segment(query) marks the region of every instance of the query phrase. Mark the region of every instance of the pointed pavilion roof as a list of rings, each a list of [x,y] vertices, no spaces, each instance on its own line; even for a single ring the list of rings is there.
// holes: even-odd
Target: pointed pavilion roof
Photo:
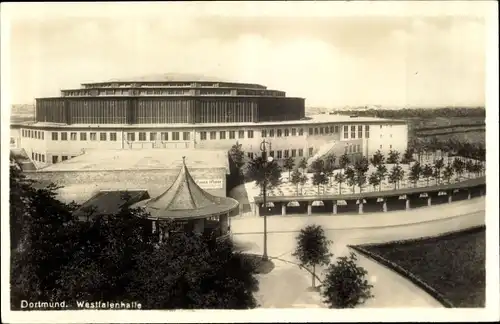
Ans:
[[[194,180],[190,174],[185,162],[185,157],[183,157],[183,164],[180,171],[172,185],[162,194],[154,198],[137,203],[132,207],[144,207],[150,214],[152,219],[188,219],[205,218],[222,214],[227,213],[238,207],[239,203],[234,199],[227,197],[220,197],[212,195],[202,189]]]

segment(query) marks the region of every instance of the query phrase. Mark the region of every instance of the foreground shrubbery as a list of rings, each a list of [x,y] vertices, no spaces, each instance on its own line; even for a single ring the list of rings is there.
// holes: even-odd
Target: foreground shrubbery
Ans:
[[[183,233],[168,237],[161,243],[148,231],[144,221],[145,215],[139,210],[123,209],[118,215],[91,218],[89,222],[80,222],[73,215],[74,206],[64,204],[56,199],[54,188],[34,189],[31,184],[16,168],[12,168],[10,200],[12,249],[11,276],[11,309],[19,309],[21,300],[63,301],[75,308],[77,300],[139,302],[143,309],[193,309],[197,308],[240,309],[257,307],[253,293],[259,287],[254,275],[256,270],[244,255],[235,252],[232,242],[228,240],[218,242],[213,239],[189,233]],[[165,231],[171,225],[165,224]]]

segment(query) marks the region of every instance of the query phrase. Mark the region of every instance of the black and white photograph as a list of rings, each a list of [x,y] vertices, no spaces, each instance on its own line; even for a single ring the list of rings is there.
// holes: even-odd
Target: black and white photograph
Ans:
[[[377,1],[173,2],[3,3],[1,8],[2,220],[2,323],[281,322],[499,320],[498,138],[498,3],[491,1]]]

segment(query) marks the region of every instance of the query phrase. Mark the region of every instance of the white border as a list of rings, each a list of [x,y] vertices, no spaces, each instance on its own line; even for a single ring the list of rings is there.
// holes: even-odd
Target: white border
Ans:
[[[103,322],[114,323],[144,323],[146,318],[151,323],[176,322],[180,323],[193,322],[203,323],[212,322],[287,322],[334,321],[356,322],[375,321],[437,321],[475,321],[498,320],[500,316],[498,257],[499,238],[498,233],[498,173],[496,168],[499,164],[498,155],[498,6],[497,1],[435,1],[431,2],[417,1],[379,2],[321,2],[307,3],[273,2],[177,3],[65,3],[61,4],[47,3],[9,3],[1,5],[1,114],[2,118],[1,139],[2,161],[1,165],[2,213],[2,281],[1,300],[2,320],[6,322],[55,323]],[[9,269],[8,200],[9,116],[10,112],[9,19],[34,19],[38,17],[56,17],[62,15],[75,17],[87,15],[109,17],[112,9],[112,16],[142,17],[146,15],[159,15],[166,10],[172,11],[179,10],[191,12],[195,15],[248,16],[364,16],[432,16],[447,15],[488,16],[487,69],[487,122],[486,134],[487,142],[487,167],[488,188],[486,204],[487,210],[487,304],[485,309],[365,309],[343,310],[313,309],[302,310],[296,309],[285,310],[261,309],[246,311],[78,311],[52,312],[11,312],[9,308]]]

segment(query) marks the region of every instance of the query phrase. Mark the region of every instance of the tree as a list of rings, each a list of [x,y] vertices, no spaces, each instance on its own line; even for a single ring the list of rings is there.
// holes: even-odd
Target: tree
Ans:
[[[25,234],[27,220],[29,219],[29,205],[34,191],[32,188],[33,181],[29,179],[22,173],[21,169],[14,165],[10,166],[10,188],[9,192],[10,196],[9,198],[10,214],[10,237],[11,249],[16,249],[23,239],[26,233]]]
[[[229,150],[228,155],[230,158],[230,166],[232,165],[235,169],[239,177],[241,174],[241,169],[243,166],[245,162],[244,161],[244,153],[242,150],[242,145],[237,142],[235,143],[237,144],[232,145],[231,149]]]
[[[334,177],[335,181],[339,184],[339,194],[342,194],[342,182],[343,184],[346,180],[346,176],[343,173],[339,172],[337,173],[336,173]]]
[[[420,175],[422,174],[422,168],[419,162],[418,161],[412,165],[410,169],[409,175],[409,179],[414,185],[416,188],[416,185],[419,179],[420,179]]]
[[[329,265],[330,259],[333,255],[329,252],[329,246],[333,241],[328,240],[322,227],[317,225],[309,225],[302,229],[296,238],[297,244],[295,250],[292,255],[299,260],[302,267],[312,267],[312,288],[315,288],[316,270],[316,266],[323,265]]]
[[[387,160],[387,163],[390,164],[398,164],[399,162],[400,157],[400,153],[399,152],[394,150],[390,150]]]
[[[312,172],[313,173],[317,173],[324,172],[325,166],[325,165],[324,161],[320,159],[315,159],[317,160],[312,161],[310,168]]]
[[[415,159],[413,158],[414,150],[411,148],[407,148],[404,153],[402,157],[401,163],[404,164],[409,164]]]
[[[367,179],[366,172],[357,171],[355,179],[356,179],[356,183],[360,189],[360,193],[362,192],[364,184],[365,185],[367,181]]]
[[[328,183],[328,178],[324,172],[320,172],[316,171],[313,175],[312,181],[313,183],[313,185],[317,186],[318,192],[318,196],[320,193],[320,185],[323,185]]]
[[[427,186],[429,186],[430,177],[432,177],[433,173],[434,173],[432,168],[429,164],[425,164],[421,171],[422,176],[426,179],[427,183]]]
[[[377,168],[376,173],[379,178],[379,192],[381,189],[381,185],[385,179],[386,177],[387,172],[387,168],[385,164],[381,164],[377,166]]]
[[[357,259],[355,254],[351,253],[349,256],[339,257],[336,262],[331,264],[326,271],[326,275],[322,285],[323,287],[321,294],[326,304],[331,308],[353,308],[363,303],[367,300],[374,297],[371,293],[372,285],[368,283],[366,270],[356,264]]]
[[[470,159],[468,159],[465,164],[465,168],[468,174],[468,178],[470,179],[471,175],[472,172],[473,174],[475,169],[475,165],[474,162]]]
[[[339,159],[339,166],[341,169],[345,169],[350,163],[350,160],[347,154],[343,154]]]
[[[442,176],[443,180],[447,181],[448,184],[450,184],[451,179],[454,173],[453,167],[449,164],[447,164],[447,165],[444,169]]]
[[[439,158],[441,159],[437,159],[434,164],[434,172],[433,176],[434,176],[436,180],[436,184],[438,184],[440,183],[441,175],[441,170],[442,170],[444,166],[444,162],[443,158]]]
[[[251,181],[255,181],[256,185],[262,187],[266,179],[267,183],[267,189],[273,188],[279,185],[281,181],[281,169],[279,165],[276,160],[272,160],[271,162],[263,160],[262,156],[258,156],[251,160],[248,164],[246,175]]]
[[[404,172],[401,167],[400,165],[394,165],[389,174],[388,179],[389,183],[395,184],[394,185],[394,189],[396,190],[398,186],[400,181],[404,178]]]
[[[356,173],[354,169],[350,167],[349,167],[347,168],[346,168],[344,173],[346,178],[346,180],[349,186],[351,186],[354,193],[356,182]]]
[[[299,184],[301,183],[301,179],[303,176],[301,172],[297,169],[295,169],[291,176],[290,181],[290,182],[296,186],[296,191],[297,197],[299,194]]]
[[[290,156],[289,157],[285,159],[284,164],[283,166],[285,170],[288,170],[289,174],[289,180],[291,176],[291,172],[294,168],[295,164],[294,158]]]
[[[377,150],[373,156],[374,157],[370,158],[370,163],[375,167],[380,166],[378,165],[384,164],[385,157],[384,156],[381,152],[380,150]]]
[[[95,215],[86,222],[79,221],[73,213],[75,206],[57,201],[53,185],[42,189],[31,188],[25,200],[28,217],[25,224],[26,229],[25,248],[14,250],[12,255],[11,288],[11,304],[13,309],[19,309],[21,300],[65,300],[67,304],[76,306],[76,300],[117,300],[125,302],[139,301],[145,309],[159,308],[166,309],[223,308],[237,309],[252,308],[257,305],[252,293],[257,289],[255,270],[243,262],[244,256],[235,252],[230,241],[219,241],[188,232],[183,232],[167,236],[164,242],[158,242],[157,236],[152,234],[143,210],[123,208],[115,215]],[[168,228],[173,224],[163,222],[161,227]]]
[[[325,161],[325,172],[329,179],[331,185],[331,182],[334,170],[335,170],[335,166],[336,158],[335,154],[328,154]]]
[[[455,158],[453,162],[452,166],[457,176],[457,180],[460,181],[461,177],[461,176],[463,173],[465,166],[464,162],[461,159]]]
[[[372,172],[374,173],[371,173],[368,180],[369,184],[373,186],[374,190],[376,190],[376,186],[379,186],[381,182],[379,177],[376,172]]]
[[[303,158],[298,162],[300,163],[296,166],[300,169],[302,169],[302,173],[304,173],[307,168],[307,162],[305,158]]]

